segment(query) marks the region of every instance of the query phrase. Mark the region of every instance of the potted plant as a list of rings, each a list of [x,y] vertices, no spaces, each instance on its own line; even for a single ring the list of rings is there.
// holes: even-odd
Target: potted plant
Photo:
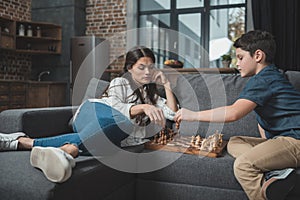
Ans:
[[[231,55],[227,54],[225,54],[221,56],[222,63],[224,68],[225,68],[228,67],[226,68],[230,67],[230,66],[232,59]]]

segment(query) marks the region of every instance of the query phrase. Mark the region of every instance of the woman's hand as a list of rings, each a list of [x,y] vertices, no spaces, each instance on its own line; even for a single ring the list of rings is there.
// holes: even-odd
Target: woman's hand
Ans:
[[[159,126],[165,127],[165,125],[166,121],[164,116],[163,113],[162,109],[156,107],[152,105],[146,104],[144,104],[144,108],[143,109],[144,113],[148,116],[150,120],[156,124],[161,125]]]
[[[199,116],[198,112],[196,112],[183,108],[179,110],[178,110],[175,115],[174,120],[175,122],[179,122],[180,123],[182,121],[197,121],[199,120]]]
[[[152,80],[153,80],[153,82],[157,83],[157,84],[165,86],[164,85],[168,83],[169,83],[169,81],[166,77],[162,71],[157,70],[157,71],[154,72]]]

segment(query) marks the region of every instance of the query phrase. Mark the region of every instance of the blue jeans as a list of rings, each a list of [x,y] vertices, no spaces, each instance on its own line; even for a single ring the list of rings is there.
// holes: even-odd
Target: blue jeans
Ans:
[[[133,130],[133,125],[129,119],[121,113],[108,105],[97,102],[92,102],[86,101],[82,105],[78,114],[73,124],[74,133],[69,133],[51,137],[34,139],[33,146],[54,147],[60,147],[66,144],[73,144],[79,147],[79,150],[86,151],[83,143],[89,140],[93,140],[99,134],[104,134],[114,145],[120,146],[120,142],[128,136]]]

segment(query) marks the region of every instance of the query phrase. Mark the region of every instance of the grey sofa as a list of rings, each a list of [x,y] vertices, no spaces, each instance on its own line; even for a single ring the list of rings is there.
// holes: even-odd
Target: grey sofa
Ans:
[[[90,156],[81,156],[76,159],[76,166],[70,179],[64,183],[60,184],[52,183],[45,178],[42,172],[30,166],[29,159],[30,151],[6,152],[0,152],[0,199],[28,199],[32,200],[51,199],[124,199],[133,200],[174,199],[183,200],[190,199],[213,200],[244,200],[248,199],[234,176],[232,167],[234,160],[225,150],[220,158],[212,158],[194,155],[180,154],[176,160],[166,167],[153,171],[138,173],[119,171],[107,166]],[[229,75],[194,74],[179,76],[174,92],[181,106],[192,109],[201,110],[233,103],[248,79],[243,79],[237,74]],[[42,137],[71,132],[71,128],[68,124],[75,108],[71,107],[61,107],[57,108],[49,108],[6,110],[0,113],[0,132],[8,133],[22,131],[33,137]],[[232,135],[240,135],[259,136],[254,112],[246,117],[236,122],[228,124],[214,123],[197,123],[185,122],[180,125],[180,134],[192,135],[197,133],[204,137],[213,133],[216,129],[224,134],[224,139],[228,140]],[[300,72],[289,71],[284,74],[300,92]],[[288,199],[300,199],[300,171],[296,170],[299,175],[299,182],[291,193]],[[159,162],[179,154],[171,152],[162,152],[156,161]],[[141,145],[129,151],[148,153]]]

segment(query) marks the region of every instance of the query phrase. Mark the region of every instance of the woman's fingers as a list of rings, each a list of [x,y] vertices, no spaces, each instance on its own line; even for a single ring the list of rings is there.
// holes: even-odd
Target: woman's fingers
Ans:
[[[168,83],[168,81],[164,74],[162,73],[164,72],[158,71],[159,72],[155,73],[153,79],[155,83],[156,81],[156,83],[164,85],[167,81]]]
[[[159,121],[162,127],[166,126],[165,125],[165,119],[162,109],[159,109],[158,111],[159,117]]]
[[[180,122],[181,121],[182,109],[180,109],[175,113],[174,120],[176,122]]]
[[[154,122],[157,124],[162,125],[160,126],[164,126],[165,119],[163,113],[161,109],[155,109],[153,113],[154,118]]]
[[[158,124],[162,126],[166,125],[165,124],[165,118],[163,114],[163,111],[159,108],[157,108],[153,106],[151,110],[147,113],[146,113],[151,121],[152,121],[156,124]]]

